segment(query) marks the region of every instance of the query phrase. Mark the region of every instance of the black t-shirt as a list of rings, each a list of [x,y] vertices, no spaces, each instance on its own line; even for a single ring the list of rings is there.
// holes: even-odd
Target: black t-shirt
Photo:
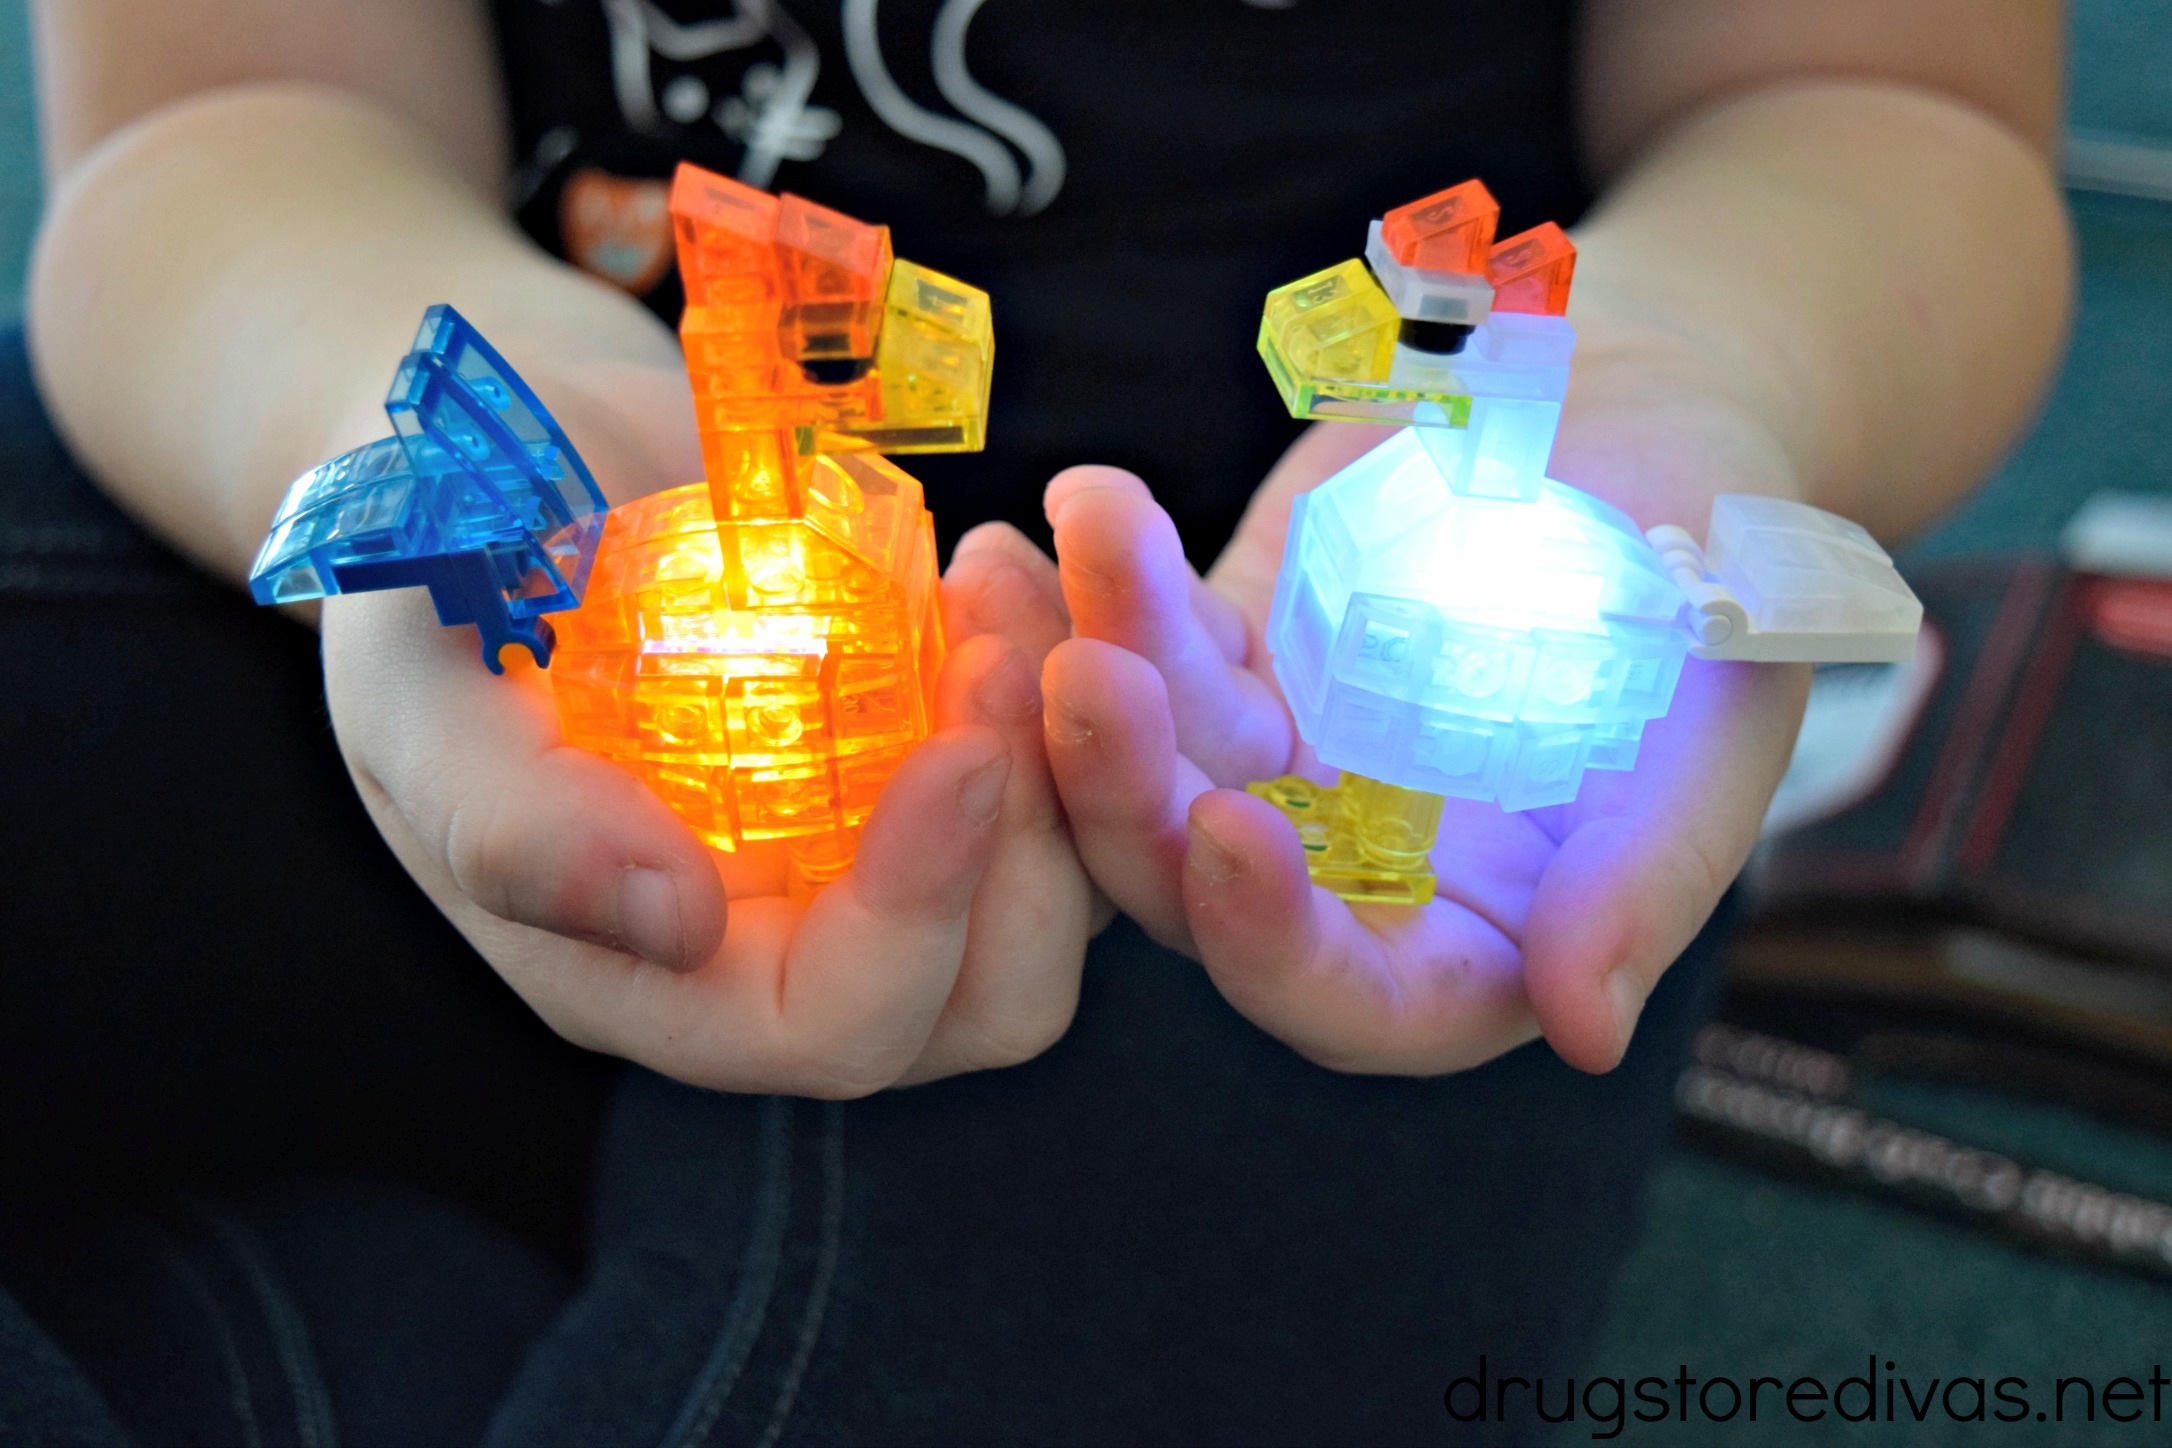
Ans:
[[[1094,460],[1132,467],[1154,487],[1202,561],[1218,549],[1265,469],[1296,432],[1252,350],[1267,290],[1360,252],[1368,217],[1475,174],[1502,200],[1504,234],[1548,218],[1568,222],[1584,202],[1570,119],[1574,6],[1566,0],[1479,4],[1455,0],[1000,0],[851,0],[820,6],[797,0],[496,0],[521,168],[514,181],[521,222],[547,247],[627,285],[673,322],[680,304],[659,186],[680,158],[892,226],[896,251],[990,291],[999,341],[986,454],[913,458],[946,540],[984,518],[1007,518],[1040,537],[1039,488],[1058,467]]]

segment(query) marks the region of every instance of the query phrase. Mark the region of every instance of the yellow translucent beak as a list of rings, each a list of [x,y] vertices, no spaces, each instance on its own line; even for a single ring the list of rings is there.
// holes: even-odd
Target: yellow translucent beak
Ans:
[[[870,449],[886,453],[976,451],[983,448],[994,342],[988,293],[900,257],[891,266],[873,369],[880,383],[881,418],[843,420],[823,428],[824,438],[845,450]]]

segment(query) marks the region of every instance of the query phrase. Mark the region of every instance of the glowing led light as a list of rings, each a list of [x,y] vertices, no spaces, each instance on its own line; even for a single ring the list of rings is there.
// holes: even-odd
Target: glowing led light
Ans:
[[[1628,768],[1644,724],[1665,713],[1690,640],[1675,626],[1683,595],[1626,517],[1561,485],[1544,480],[1529,501],[1460,493],[1414,429],[1395,433],[1294,508],[1284,570],[1266,639],[1301,733],[1327,765],[1410,789],[1527,809],[1573,799],[1587,767]],[[1593,761],[1590,743],[1603,727],[1614,744]]]
[[[668,615],[659,619],[662,636],[642,638],[639,650],[645,654],[682,654],[729,657],[752,656],[782,656],[821,659],[829,652],[826,619],[810,617],[763,619],[703,612],[689,618]]]
[[[673,186],[672,209],[688,303],[682,327],[708,478],[616,509],[603,536],[585,606],[562,623],[554,686],[567,738],[639,775],[708,842],[727,851],[772,841],[784,848],[799,892],[845,870],[882,786],[931,725],[934,680],[943,655],[932,524],[918,483],[876,451],[950,451],[980,447],[993,345],[985,294],[891,255],[887,230],[685,166]]]

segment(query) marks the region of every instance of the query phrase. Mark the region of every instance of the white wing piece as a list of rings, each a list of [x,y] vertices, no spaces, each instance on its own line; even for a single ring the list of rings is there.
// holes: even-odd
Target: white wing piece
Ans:
[[[1877,542],[1856,523],[1804,504],[1748,495],[1723,495],[1714,500],[1707,543],[1701,550],[1686,531],[1668,524],[1646,534],[1689,599],[1693,653],[1701,658],[1764,662],[1902,662],[1913,654],[1923,607]]]

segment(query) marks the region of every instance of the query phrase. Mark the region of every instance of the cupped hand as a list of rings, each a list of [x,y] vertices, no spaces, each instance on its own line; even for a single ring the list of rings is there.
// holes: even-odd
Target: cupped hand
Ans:
[[[1049,756],[1081,857],[1094,880],[1156,939],[1200,960],[1235,1009],[1312,1060],[1341,1070],[1424,1075],[1472,1067],[1540,1034],[1573,1066],[1603,1072],[1619,1062],[1652,987],[1700,928],[1744,862],[1792,747],[1808,685],[1806,668],[1688,662],[1668,717],[1648,725],[1634,771],[1591,773],[1573,804],[1512,814],[1491,803],[1447,800],[1436,849],[1437,897],[1423,908],[1351,904],[1310,883],[1296,832],[1274,807],[1243,792],[1245,783],[1319,768],[1293,728],[1262,642],[1292,499],[1388,436],[1384,428],[1316,426],[1283,458],[1205,581],[1187,565],[1173,526],[1139,479],[1111,468],[1073,468],[1051,482],[1046,499],[1075,636],[1049,653],[1043,676]],[[1585,482],[1649,525],[1685,509],[1682,499],[1734,489],[1674,460],[1653,468],[1640,438],[1611,449],[1587,432],[1579,441],[1610,460],[1608,477]]]
[[[840,1097],[1031,1058],[1061,1034],[1071,1018],[1096,897],[1071,847],[1044,754],[1037,679],[1048,651],[1068,633],[1052,565],[1014,531],[987,527],[961,542],[941,593],[951,651],[939,679],[935,730],[884,787],[850,870],[804,903],[785,897],[785,863],[774,845],[731,853],[709,850],[648,788],[612,764],[564,743],[547,674],[510,648],[503,678],[484,668],[473,629],[440,627],[420,589],[332,598],[322,617],[330,713],[351,772],[378,827],[406,869],[485,958],[562,1036],[705,1087]]]

